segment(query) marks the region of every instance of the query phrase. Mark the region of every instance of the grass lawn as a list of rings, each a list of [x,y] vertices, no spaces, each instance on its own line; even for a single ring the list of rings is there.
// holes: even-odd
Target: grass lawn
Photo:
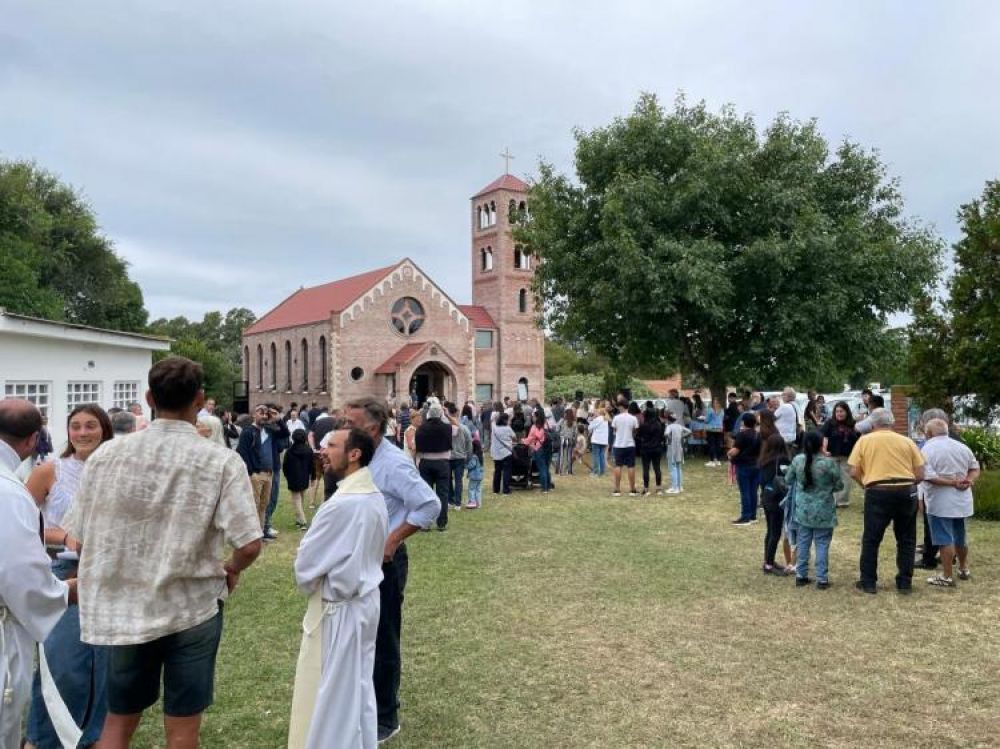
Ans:
[[[764,523],[739,529],[728,524],[738,513],[738,491],[726,484],[725,469],[709,469],[696,460],[687,462],[685,494],[647,499],[610,498],[610,479],[557,477],[557,490],[543,499],[537,492],[486,498],[484,509],[452,514],[449,532],[420,534],[409,543],[410,575],[404,612],[403,733],[388,746],[405,747],[996,747],[1000,741],[1000,523],[972,522],[970,530],[972,580],[953,591],[930,589],[918,575],[913,596],[900,598],[893,590],[894,548],[890,531],[882,549],[878,596],[866,596],[854,591],[861,529],[860,493],[842,513],[831,551],[831,590],[795,589],[794,579],[761,575]],[[284,747],[304,599],[295,591],[291,574],[297,536],[283,500],[277,526],[282,533],[245,577],[226,610],[226,629],[219,657],[216,704],[205,716],[203,747],[278,749]],[[157,747],[163,744],[159,716],[148,716],[135,747]]]

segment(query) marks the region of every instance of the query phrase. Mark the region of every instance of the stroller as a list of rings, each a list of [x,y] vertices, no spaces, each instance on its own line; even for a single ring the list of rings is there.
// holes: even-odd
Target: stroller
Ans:
[[[516,488],[531,489],[533,485],[538,479],[538,472],[529,449],[526,445],[518,443],[513,446],[512,454],[511,487]]]

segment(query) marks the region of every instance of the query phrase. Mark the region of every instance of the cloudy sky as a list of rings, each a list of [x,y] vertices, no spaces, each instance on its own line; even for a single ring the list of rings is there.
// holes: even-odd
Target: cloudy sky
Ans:
[[[955,238],[955,209],[1000,175],[1000,54],[1000,3],[899,0],[895,2],[609,2],[603,0],[371,3],[242,0],[207,3],[124,2],[42,3],[35,0],[0,0],[0,158],[31,158],[83,190],[141,286],[151,315],[200,317],[207,310],[246,306],[261,314],[297,288],[360,272],[410,255],[461,303],[469,299],[469,196],[504,171],[499,152],[508,146],[516,156],[511,172],[530,178],[540,157],[572,172],[573,127],[593,128],[629,111],[641,91],[654,91],[668,104],[679,90],[716,108],[728,102],[766,122],[781,110],[800,118],[817,117],[829,139],[851,138],[879,150],[901,182],[909,212]]]

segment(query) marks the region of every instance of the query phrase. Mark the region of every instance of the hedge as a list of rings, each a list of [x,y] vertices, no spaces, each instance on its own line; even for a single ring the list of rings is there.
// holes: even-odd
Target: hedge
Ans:
[[[975,507],[975,516],[980,519],[991,520],[1000,520],[1000,471],[984,471],[981,475],[973,490]]]

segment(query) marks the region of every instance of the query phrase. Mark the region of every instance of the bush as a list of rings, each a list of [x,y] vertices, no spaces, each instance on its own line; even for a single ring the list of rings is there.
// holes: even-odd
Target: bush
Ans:
[[[1000,520],[1000,471],[984,471],[973,490],[975,506],[975,516],[980,519],[991,520]]]
[[[554,377],[546,380],[545,387],[545,399],[560,397],[567,400],[574,400],[577,390],[583,391],[585,398],[605,398],[605,377],[600,374],[574,374]],[[633,378],[630,382],[633,399],[639,400],[655,397],[653,393],[640,381]]]
[[[974,453],[983,470],[1000,468],[1000,434],[981,427],[970,427],[962,430],[961,435],[962,439]]]

